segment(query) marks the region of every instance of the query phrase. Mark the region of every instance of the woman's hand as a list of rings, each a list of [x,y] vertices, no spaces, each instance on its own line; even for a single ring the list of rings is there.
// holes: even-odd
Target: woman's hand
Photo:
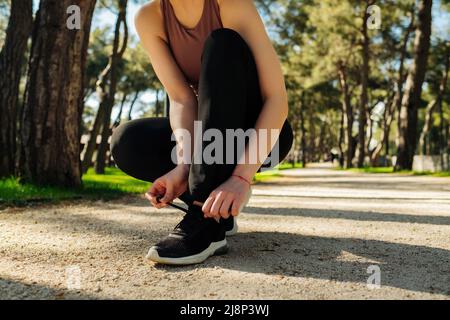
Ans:
[[[213,191],[205,202],[202,208],[205,218],[214,218],[217,220],[221,218],[228,219],[230,215],[237,216],[241,207],[244,203],[246,196],[250,188],[250,184],[235,176],[231,176],[228,180]]]
[[[172,202],[186,191],[188,187],[189,166],[185,165],[179,165],[171,171],[165,175],[161,177],[154,182],[152,186],[145,195],[148,200],[150,201],[153,206],[159,209],[166,207],[168,203]],[[159,200],[157,199],[163,197]]]

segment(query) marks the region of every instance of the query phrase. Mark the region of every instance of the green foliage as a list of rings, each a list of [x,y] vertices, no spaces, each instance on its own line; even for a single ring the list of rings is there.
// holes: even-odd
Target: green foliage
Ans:
[[[132,47],[129,47],[124,56],[123,60],[124,64],[124,68],[118,87],[118,91],[123,95],[131,96],[136,93],[141,93],[149,90],[153,91],[160,90],[163,88],[157,77],[146,53],[140,44],[136,44]]]

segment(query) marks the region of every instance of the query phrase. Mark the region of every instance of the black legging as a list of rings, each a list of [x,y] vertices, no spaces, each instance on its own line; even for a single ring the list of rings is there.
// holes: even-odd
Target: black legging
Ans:
[[[204,130],[211,128],[216,128],[224,134],[226,129],[242,129],[246,130],[254,127],[263,105],[255,62],[249,47],[241,36],[233,30],[224,28],[213,31],[206,41],[204,47],[199,88],[198,118],[203,122]],[[176,167],[171,158],[171,153],[176,144],[172,140],[172,131],[168,118],[148,118],[128,122],[120,126],[114,131],[111,144],[111,151],[115,162],[120,169],[129,175],[141,180],[152,182]],[[189,179],[189,192],[179,198],[189,204],[193,200],[204,202],[211,192],[231,176],[236,165],[224,164],[191,164]],[[285,158],[291,149],[293,138],[291,126],[286,122],[281,132],[279,140],[279,157],[280,161]],[[203,142],[203,149],[207,146],[209,142]]]

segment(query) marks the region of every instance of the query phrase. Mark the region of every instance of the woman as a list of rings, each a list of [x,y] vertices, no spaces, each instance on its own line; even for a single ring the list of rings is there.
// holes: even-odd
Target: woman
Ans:
[[[212,141],[193,142],[194,138],[186,139],[182,133],[188,132],[193,138],[195,121],[200,121],[203,133],[214,130],[225,135],[228,129],[241,130],[254,129],[256,133],[277,129],[279,134],[276,139],[267,139],[263,155],[265,160],[276,145],[279,152],[279,160],[286,156],[292,144],[292,131],[286,121],[288,109],[287,96],[280,63],[252,0],[155,0],[140,8],[135,20],[137,30],[157,75],[168,93],[170,104],[170,118],[143,119],[126,123],[115,130],[112,142],[112,154],[119,168],[131,176],[154,183],[146,195],[155,208],[164,208],[178,197],[188,205],[187,214],[169,235],[150,249],[147,258],[155,262],[182,265],[202,262],[210,256],[227,252],[226,236],[236,232],[235,220],[249,195],[253,176],[260,168],[263,161],[247,162],[262,139],[258,134],[250,135],[248,141],[241,152],[232,153],[233,162],[197,163],[190,164],[187,160],[193,157],[193,150],[205,151]],[[228,156],[231,150],[224,146],[217,153]],[[172,161],[172,152],[176,147],[176,162]]]

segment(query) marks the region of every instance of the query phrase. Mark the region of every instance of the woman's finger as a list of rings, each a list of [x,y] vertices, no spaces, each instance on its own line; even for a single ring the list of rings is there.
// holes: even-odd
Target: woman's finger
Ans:
[[[213,205],[215,198],[213,195],[210,195],[203,205],[202,208],[203,214],[204,212],[205,217],[209,217],[212,205]]]
[[[210,211],[210,216],[214,217],[215,218],[220,218],[220,216],[219,211],[221,207],[223,202],[225,199],[226,195],[224,192],[220,192],[216,198],[215,199]]]
[[[165,191],[165,184],[163,180],[157,179],[152,185],[148,192],[151,195],[157,196],[158,195],[163,195]]]
[[[157,179],[152,185],[152,186],[146,194],[146,197],[151,203],[154,207],[160,209],[164,207],[165,206],[159,202],[158,198],[165,193],[165,183],[161,179]]]
[[[229,194],[224,200],[220,208],[219,213],[222,218],[227,219],[230,217],[230,209],[234,199],[234,196],[231,194]]]
[[[156,197],[149,192],[148,191],[145,195],[145,196],[150,202],[154,207],[157,207],[157,204]]]
[[[238,216],[240,212],[239,211],[243,202],[243,201],[239,199],[235,199],[231,207],[231,215],[234,217]]]
[[[163,197],[162,197],[160,201],[164,204],[166,204],[170,202],[174,199],[174,188],[172,184],[170,183],[169,182],[166,186],[165,192]]]
[[[151,203],[155,208],[160,209],[164,207],[164,204],[163,204],[158,201],[158,197],[160,196],[153,195],[149,193],[146,193],[145,195],[146,197]]]

